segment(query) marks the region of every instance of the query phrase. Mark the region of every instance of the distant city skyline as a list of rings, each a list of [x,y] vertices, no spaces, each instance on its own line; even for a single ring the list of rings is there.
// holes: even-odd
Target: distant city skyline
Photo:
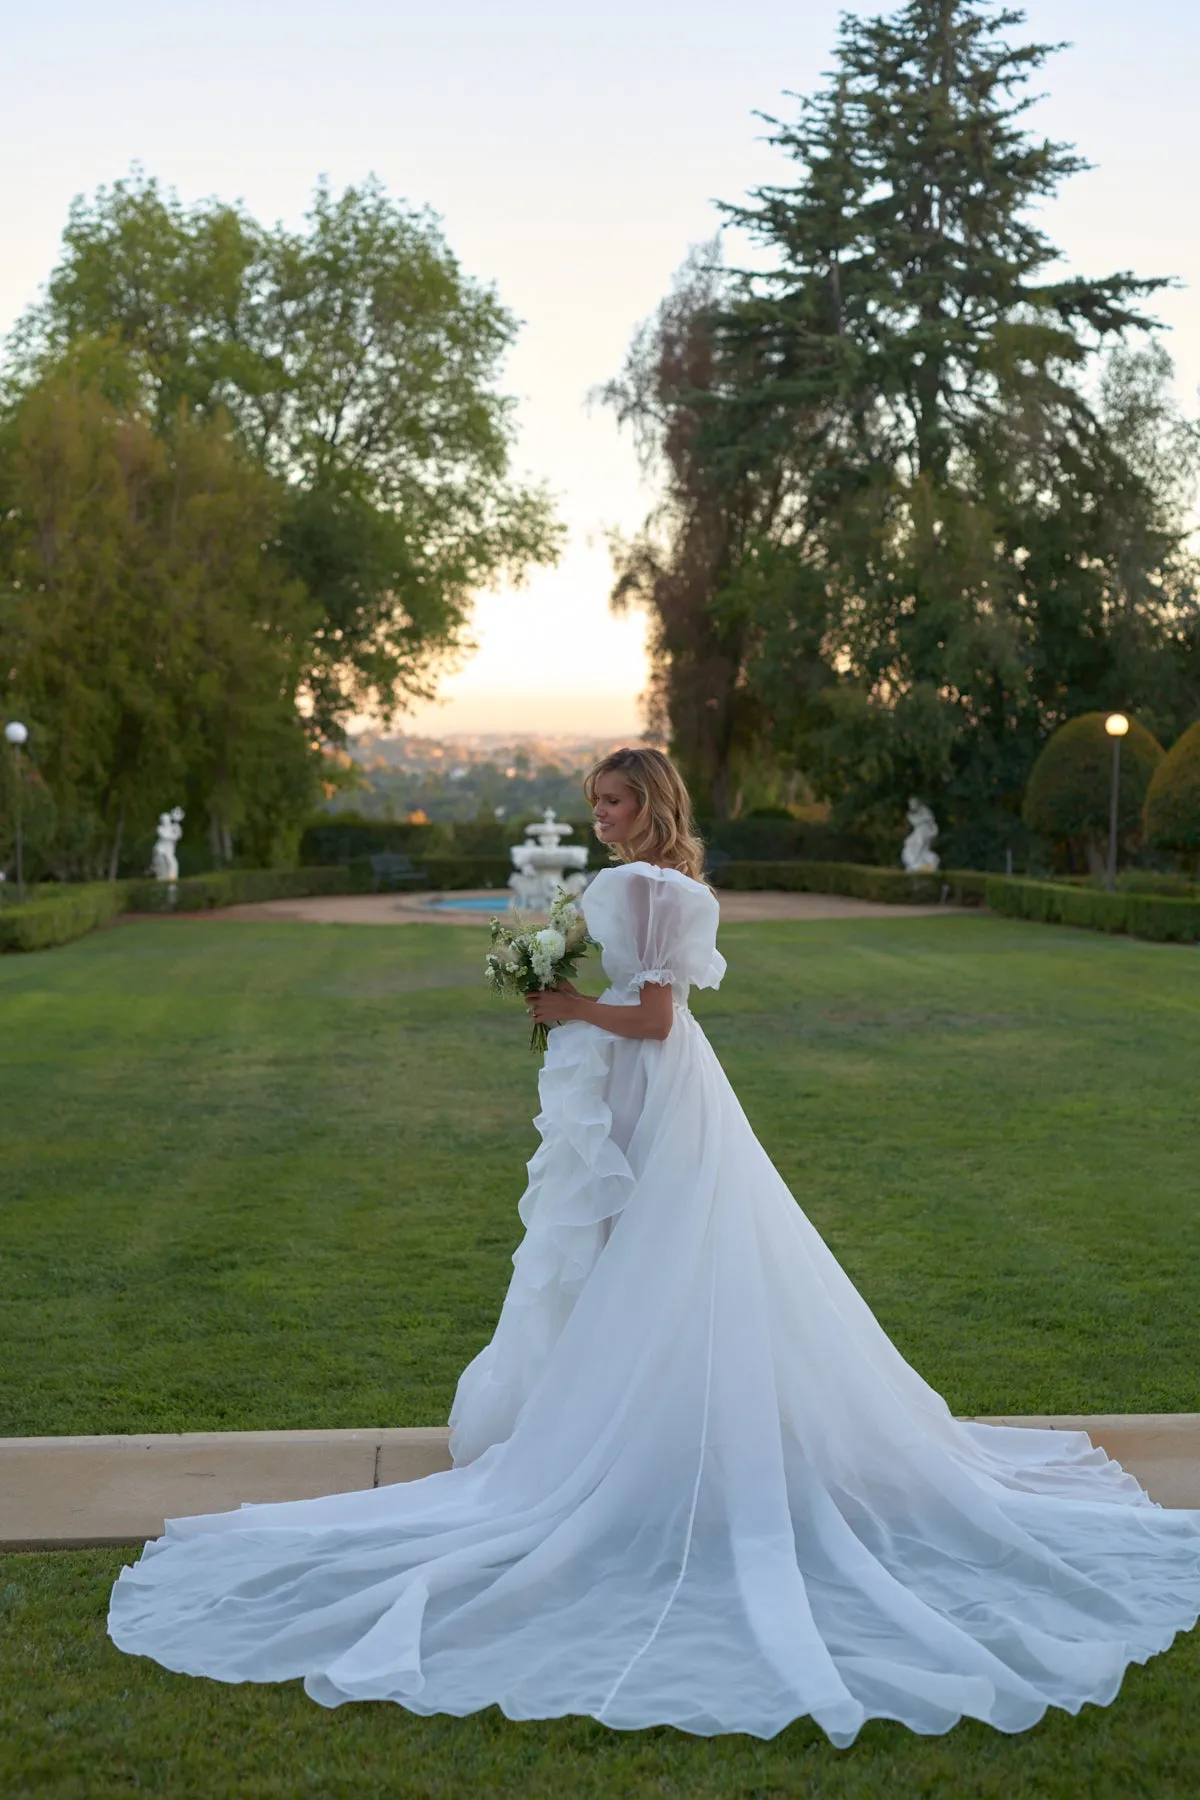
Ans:
[[[178,0],[166,9],[147,0],[45,0],[6,19],[8,84],[0,131],[5,187],[0,329],[31,303],[55,260],[71,197],[123,176],[137,162],[192,201],[208,194],[242,199],[260,218],[298,220],[319,173],[339,188],[375,170],[393,193],[441,213],[450,245],[473,276],[491,282],[524,323],[505,381],[519,402],[516,463],[556,491],[570,540],[559,568],[537,572],[524,592],[481,595],[474,624],[480,651],[442,685],[443,703],[417,708],[399,728],[428,734],[513,729],[635,735],[646,676],[643,620],[610,615],[607,529],[633,530],[651,503],[630,444],[587,395],[619,369],[633,329],[653,311],[690,246],[711,237],[718,221],[712,204],[785,172],[753,111],[789,113],[785,90],[812,91],[829,65],[840,7],[835,0],[747,0],[737,9],[705,0],[613,0],[603,9],[564,8],[555,0],[512,0],[504,9],[471,0],[441,11],[390,0],[349,0],[336,10],[309,0]],[[1098,167],[1067,184],[1042,221],[1075,270],[1177,275],[1185,285],[1156,299],[1188,405],[1200,380],[1200,245],[1190,227],[1193,173],[1200,162],[1200,117],[1193,100],[1200,14],[1171,0],[1033,0],[1021,37],[1074,41],[1034,83],[1049,95],[1028,115],[1033,128],[1072,142]]]

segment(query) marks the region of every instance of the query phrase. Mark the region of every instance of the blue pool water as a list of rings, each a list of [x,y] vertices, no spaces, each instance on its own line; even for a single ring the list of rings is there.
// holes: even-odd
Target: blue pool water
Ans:
[[[509,909],[509,899],[502,891],[498,891],[494,897],[464,897],[460,899],[445,897],[430,902],[431,908],[500,914]]]

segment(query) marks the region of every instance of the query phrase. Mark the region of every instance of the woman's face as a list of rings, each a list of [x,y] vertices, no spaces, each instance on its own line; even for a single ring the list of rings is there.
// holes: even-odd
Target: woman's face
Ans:
[[[612,773],[601,776],[596,782],[593,805],[596,834],[604,843],[619,845],[627,842],[632,834],[640,810],[637,798],[629,783],[619,774]]]

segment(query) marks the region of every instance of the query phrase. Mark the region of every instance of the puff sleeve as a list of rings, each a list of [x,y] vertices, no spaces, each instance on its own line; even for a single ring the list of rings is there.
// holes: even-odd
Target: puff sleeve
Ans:
[[[635,994],[648,982],[670,985],[678,998],[685,1000],[689,986],[718,987],[726,963],[715,947],[719,908],[715,897],[704,885],[676,872],[637,863],[602,870],[593,880],[579,902],[592,937],[601,944],[603,968],[615,989]]]

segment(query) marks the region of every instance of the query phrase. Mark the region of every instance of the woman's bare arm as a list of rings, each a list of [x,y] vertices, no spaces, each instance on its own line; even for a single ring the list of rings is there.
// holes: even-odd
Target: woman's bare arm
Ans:
[[[642,987],[637,1005],[608,1005],[579,993],[567,982],[555,988],[526,996],[526,1003],[535,1022],[548,1025],[571,1019],[582,1020],[623,1038],[665,1040],[671,1030],[673,1019],[673,998],[671,988],[666,984],[647,983]]]

